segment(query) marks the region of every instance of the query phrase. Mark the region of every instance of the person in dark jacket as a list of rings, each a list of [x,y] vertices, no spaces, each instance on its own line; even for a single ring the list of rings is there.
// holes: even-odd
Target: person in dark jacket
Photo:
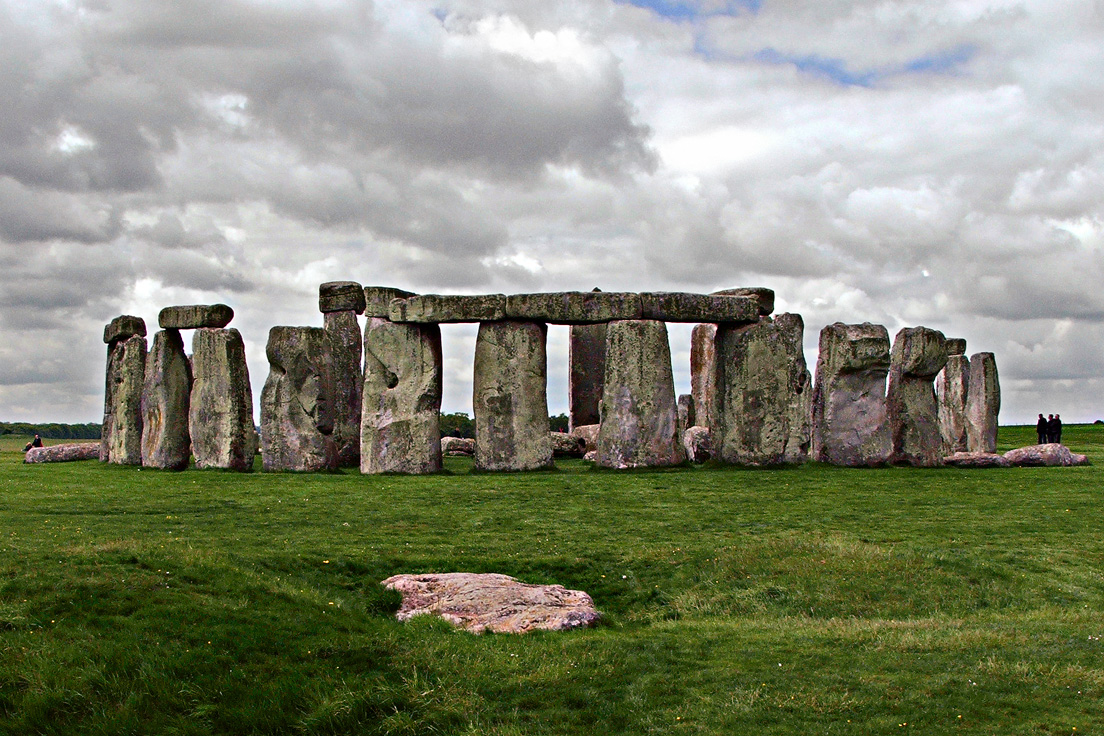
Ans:
[[[36,434],[33,440],[24,447],[24,452],[28,451],[32,448],[37,448],[43,446],[42,440],[38,434]]]
[[[1055,414],[1053,419],[1049,424],[1048,432],[1050,436],[1050,442],[1060,444],[1061,442],[1062,426],[1062,422],[1059,414]]]
[[[1041,413],[1038,415],[1037,430],[1038,444],[1046,444],[1048,440],[1048,436],[1049,432],[1047,419]]]

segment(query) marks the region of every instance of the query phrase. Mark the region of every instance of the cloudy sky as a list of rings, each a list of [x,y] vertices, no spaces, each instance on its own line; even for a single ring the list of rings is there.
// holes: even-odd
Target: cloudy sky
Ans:
[[[1031,421],[1037,412],[1059,411],[1068,422],[1104,418],[1104,267],[1104,3],[1100,0],[569,0],[554,3],[510,0],[0,0],[0,332],[0,421],[100,421],[103,398],[103,324],[122,312],[143,316],[153,332],[160,306],[227,302],[246,340],[255,397],[268,373],[263,344],[272,325],[318,325],[317,284],[346,279],[424,292],[473,293],[576,289],[705,291],[736,286],[770,286],[778,293],[778,310],[803,314],[810,364],[821,326],[836,321],[928,326],[968,339],[969,352],[994,351],[1002,379],[1004,423]],[[445,333],[446,410],[470,411],[472,327],[448,326]],[[550,330],[549,409],[565,411],[566,327]],[[671,339],[680,392],[687,391],[688,328],[675,327]]]

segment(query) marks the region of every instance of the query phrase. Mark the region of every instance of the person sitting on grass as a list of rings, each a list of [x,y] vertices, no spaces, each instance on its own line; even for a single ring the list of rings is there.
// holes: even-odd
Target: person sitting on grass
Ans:
[[[24,452],[26,452],[33,448],[42,447],[43,445],[42,441],[39,435],[35,433],[33,440],[26,445],[23,449]]]

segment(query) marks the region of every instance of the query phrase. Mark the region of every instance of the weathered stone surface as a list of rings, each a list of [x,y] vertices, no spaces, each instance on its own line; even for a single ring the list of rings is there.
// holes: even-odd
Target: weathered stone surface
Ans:
[[[678,435],[677,410],[667,330],[664,322],[633,320],[610,322],[607,333],[607,358],[603,402],[603,411],[599,434],[597,464],[611,468],[656,467],[680,464],[687,459]]]
[[[348,311],[360,314],[365,311],[366,299],[364,288],[361,284],[351,281],[334,281],[323,283],[319,286],[319,310],[324,313]]]
[[[100,446],[98,442],[86,442],[82,443],[68,443],[44,447],[32,448],[25,453],[24,463],[32,464],[92,460],[98,459],[100,454]]]
[[[101,433],[100,460],[114,464],[141,465],[142,443],[142,410],[141,403],[145,374],[146,352],[146,338],[141,335],[135,334],[124,339],[114,340],[109,344],[105,388],[105,407]]]
[[[569,423],[571,428],[600,423],[600,413],[599,408],[604,382],[606,339],[606,324],[593,325],[575,325],[570,328],[569,345]]]
[[[444,573],[417,575],[397,575],[382,581],[383,585],[401,593],[404,601],[396,616],[402,622],[416,615],[432,613],[470,632],[521,633],[536,630],[562,631],[594,625],[600,617],[589,595],[582,591],[569,590],[559,585],[535,585],[522,583],[509,576],[489,573]]]
[[[671,322],[748,323],[757,321],[759,313],[759,301],[752,297],[721,296],[671,292],[640,293],[641,311],[641,319]]]
[[[442,393],[443,370],[440,328],[436,325],[398,324],[379,318],[369,318],[364,334],[364,383],[361,428],[361,472],[368,474],[384,473],[425,474],[441,471],[442,463],[442,448],[439,419]]]
[[[941,464],[943,456],[938,410],[933,384],[935,377],[944,367],[947,361],[946,339],[942,332],[923,327],[901,329],[896,336],[893,344],[886,400],[893,444],[892,463],[932,468]]]
[[[447,437],[441,437],[441,449],[443,455],[454,456],[473,456],[475,451],[475,440],[471,438]]]
[[[695,463],[702,463],[714,458],[714,449],[712,433],[710,429],[702,426],[691,426],[681,434],[683,446],[689,461]]]
[[[546,327],[543,323],[503,321],[481,323],[476,341],[473,380],[473,405],[476,428],[475,467],[482,470],[499,471],[532,470],[551,466],[553,457],[549,428],[546,393],[547,360],[546,351]]]
[[[694,402],[696,425],[709,428],[716,425],[717,368],[716,359],[717,352],[716,341],[718,328],[716,324],[705,323],[697,325],[692,329],[690,362],[691,378],[691,394]]]
[[[962,338],[946,338],[946,348],[948,356],[957,356],[964,355],[966,351],[967,341]]]
[[[146,326],[142,318],[129,315],[122,315],[113,319],[109,324],[105,326],[103,340],[106,345],[135,336],[145,337],[147,335]]]
[[[726,463],[755,466],[800,463],[807,459],[810,445],[810,405],[812,393],[811,379],[803,353],[803,321],[798,314],[782,314],[775,318],[763,317],[756,323],[745,326],[720,325],[716,337],[718,380],[715,421],[712,430],[715,457]]]
[[[360,467],[362,392],[363,388],[362,349],[362,334],[355,312],[345,310],[325,313],[323,318],[329,356],[332,394],[331,401],[334,422],[333,439],[338,455],[338,464],[342,467]]]
[[[1019,448],[1004,453],[1003,458],[1012,465],[1020,467],[1039,466],[1065,466],[1086,465],[1090,464],[1086,456],[1072,453],[1066,446],[1055,443],[1036,445]]]
[[[812,457],[816,460],[842,466],[870,466],[887,463],[893,451],[885,400],[886,380],[890,362],[890,344],[887,330],[883,326],[866,323],[854,325],[835,323],[821,330],[813,402]]]
[[[1010,467],[1010,462],[1001,454],[989,453],[957,452],[943,458],[943,463],[949,466],[969,468]]]
[[[585,453],[585,443],[581,438],[567,433],[559,432],[550,432],[550,438],[552,445],[554,457],[582,457]]]
[[[158,321],[161,329],[177,329],[222,328],[229,324],[234,315],[233,309],[226,304],[215,304],[211,305],[190,305],[166,307],[160,311]]]
[[[967,448],[967,430],[966,407],[969,378],[969,359],[964,355],[951,354],[944,368],[936,378],[935,388],[938,410],[938,418],[942,443],[942,452],[946,455],[965,452]]]
[[[984,352],[974,354],[970,359],[970,374],[966,409],[967,419],[967,449],[973,452],[994,452],[996,448],[1000,395],[999,378],[993,353]]]
[[[588,292],[562,292],[519,294],[506,297],[505,319],[526,320],[557,324],[575,325],[607,322],[616,319],[638,319],[641,313],[641,302],[640,295],[633,293],[592,291]]]
[[[266,350],[270,371],[262,391],[260,404],[261,422],[262,466],[265,471],[320,471],[337,467],[338,457],[332,435],[334,426],[333,393],[327,334],[323,328],[278,326],[270,328]]]
[[[251,471],[256,450],[251,390],[243,340],[237,329],[200,328],[193,335],[193,355],[192,360],[193,384],[189,404],[189,431],[196,468],[221,468],[242,471]]]
[[[416,295],[415,293],[391,287],[371,286],[365,286],[363,290],[365,301],[364,316],[390,319],[390,309],[391,301],[395,299],[405,299]]]
[[[189,428],[189,405],[192,382],[191,366],[185,351],[183,340],[177,329],[166,329],[156,333],[146,363],[144,388],[141,401],[142,413],[142,466],[178,470],[187,468],[191,455]]]
[[[596,463],[598,455],[596,448],[595,450],[590,450],[586,452],[583,458],[584,461],[589,462]]]
[[[585,425],[577,426],[572,429],[571,434],[583,441],[585,453],[597,449],[597,444],[600,428],[600,424]]]
[[[467,296],[461,295],[431,295],[415,295],[405,299],[394,299],[391,303],[389,311],[390,320],[397,323],[450,323],[496,321],[504,319],[506,308],[507,296],[500,294]]]
[[[678,418],[678,429],[680,438],[686,430],[697,424],[694,403],[692,394],[683,394],[678,396],[677,402]]]
[[[719,296],[750,297],[755,299],[758,303],[758,312],[760,316],[768,316],[774,311],[775,303],[775,292],[771,289],[763,287],[746,287],[744,288],[735,288],[727,289],[711,292],[712,295]]]

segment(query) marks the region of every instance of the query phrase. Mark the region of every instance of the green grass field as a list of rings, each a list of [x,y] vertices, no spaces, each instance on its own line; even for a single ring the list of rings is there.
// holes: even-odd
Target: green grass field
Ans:
[[[1066,427],[1064,442],[1095,461],[1095,467],[1038,469],[845,469],[811,465],[778,471],[707,467],[645,472],[598,472],[580,461],[561,462],[558,471],[515,475],[471,474],[468,461],[448,460],[449,474],[421,478],[138,470],[90,462],[26,467],[13,437],[0,442],[0,734],[888,734],[1079,734],[1104,732],[1104,523],[1104,427]],[[393,621],[399,598],[376,582],[397,572],[495,571],[589,591],[606,618],[597,629],[555,634],[469,636],[437,620]],[[1001,450],[1034,442],[1033,427],[1001,428]]]

